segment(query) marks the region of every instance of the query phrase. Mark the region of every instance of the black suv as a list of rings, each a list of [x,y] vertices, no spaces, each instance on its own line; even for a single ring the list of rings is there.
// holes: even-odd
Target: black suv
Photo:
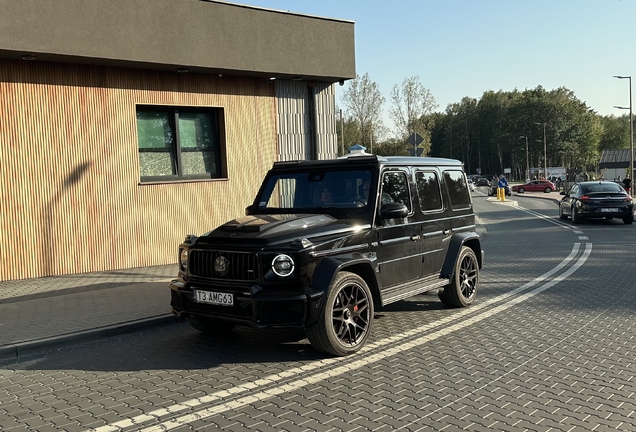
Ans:
[[[386,305],[426,291],[437,290],[440,300],[449,307],[463,307],[474,303],[484,254],[475,227],[472,203],[461,161],[447,159],[408,157],[386,157],[364,154],[347,156],[334,160],[277,162],[268,173],[253,204],[246,208],[246,216],[233,220],[201,236],[189,235],[179,248],[179,276],[170,283],[172,309],[178,316],[184,316],[195,329],[208,333],[228,331],[238,324],[260,328],[304,328],[311,344],[318,350],[335,355],[347,355],[358,351],[369,337],[375,311]]]

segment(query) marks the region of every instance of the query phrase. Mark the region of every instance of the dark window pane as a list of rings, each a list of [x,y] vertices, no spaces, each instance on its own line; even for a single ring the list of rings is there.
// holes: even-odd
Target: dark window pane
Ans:
[[[170,151],[173,147],[173,133],[170,121],[170,113],[167,112],[137,111],[137,125],[140,149],[160,149]]]
[[[209,113],[197,113],[179,112],[179,140],[181,149],[182,171],[182,175],[186,175],[208,174],[212,177],[220,177],[220,171],[218,149],[218,143],[216,137],[215,130],[218,130],[215,116]]]
[[[137,111],[137,126],[141,177],[164,176],[176,175],[176,167],[174,145],[174,132],[170,120],[170,113],[163,111]]]
[[[424,172],[418,171],[416,174],[416,179],[417,189],[421,207],[423,211],[438,210],[442,208],[441,198],[439,185],[439,181],[435,173],[431,172]]]
[[[381,198],[381,204],[385,204],[391,202],[399,202],[405,205],[411,211],[411,206],[409,190],[406,174],[402,172],[388,172],[384,174]]]
[[[222,110],[217,108],[213,109],[182,108],[172,107],[138,106],[137,111],[137,127],[141,178],[146,181],[167,180],[177,180],[181,178],[217,178],[222,176],[220,118]]]
[[[444,177],[451,203],[451,208],[463,208],[470,205],[470,197],[465,177],[463,171],[444,171]]]

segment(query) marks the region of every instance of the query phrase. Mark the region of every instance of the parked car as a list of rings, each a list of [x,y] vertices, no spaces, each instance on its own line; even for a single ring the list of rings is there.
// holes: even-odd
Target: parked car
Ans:
[[[490,186],[490,181],[485,177],[480,177],[476,180],[475,185],[478,186]]]
[[[471,196],[461,162],[448,159],[349,155],[336,160],[276,162],[266,176],[254,201],[246,210],[246,216],[230,221],[203,235],[189,235],[179,247],[179,276],[170,283],[172,309],[176,315],[185,317],[194,329],[211,334],[227,331],[238,325],[260,328],[304,328],[311,344],[318,350],[334,355],[351,355],[363,346],[371,332],[375,311],[389,304],[420,293],[437,290],[441,302],[450,307],[467,307],[475,301],[483,259],[479,235],[475,231],[475,218]]]
[[[521,185],[515,185],[511,187],[513,192],[521,193],[537,191],[542,192],[549,193],[557,189],[555,184],[550,181],[544,180],[534,180]]]
[[[468,183],[468,186],[470,191],[475,191],[475,184],[473,180],[469,178],[467,179]]]
[[[575,225],[579,223],[584,219],[595,218],[603,218],[608,219],[621,218],[625,224],[632,224],[634,219],[634,210],[632,198],[624,189],[622,186],[610,181],[594,181],[574,184],[569,192],[560,192],[564,196],[559,204],[559,217],[566,220],[569,215]]]

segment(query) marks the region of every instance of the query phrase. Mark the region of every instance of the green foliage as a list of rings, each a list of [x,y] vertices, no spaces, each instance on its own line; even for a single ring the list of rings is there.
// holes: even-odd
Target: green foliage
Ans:
[[[385,156],[408,156],[409,154],[408,150],[411,146],[405,140],[401,140],[396,138],[391,138],[374,146],[372,153],[375,154]]]
[[[629,115],[626,114],[619,117],[613,116],[604,116],[599,119],[601,124],[602,132],[599,144],[599,150],[619,149],[630,148],[629,127]]]
[[[532,168],[547,166],[564,166],[568,168],[595,170],[602,150],[600,143],[609,122],[603,120],[583,102],[577,99],[573,92],[563,87],[550,91],[540,86],[523,91],[499,92],[487,91],[478,99],[464,98],[461,102],[449,105],[441,118],[437,118],[431,134],[431,155],[456,158],[464,161],[468,171],[473,173],[478,166],[483,172],[500,173],[506,168],[511,167],[514,178],[523,178],[527,164]],[[526,158],[526,136],[528,141],[528,158]],[[544,162],[544,152],[548,157]]]
[[[385,101],[381,93],[378,84],[370,80],[368,73],[363,76],[358,76],[347,83],[342,99],[346,113],[346,122],[350,128],[356,128],[355,132],[350,130],[348,136],[345,130],[345,154],[350,146],[354,144],[360,144],[370,149],[372,143],[378,141],[380,134],[384,132],[384,128],[382,120],[382,107]],[[349,141],[350,137],[354,141]]]
[[[402,138],[406,141],[411,134],[416,132],[425,139],[420,145],[424,149],[424,153],[428,153],[430,146],[430,132],[433,126],[431,122],[433,110],[438,107],[433,96],[422,84],[419,76],[413,76],[404,80],[401,85],[395,85],[391,93],[392,105],[390,109],[390,114],[395,124],[396,128],[395,134],[398,139]]]
[[[474,174],[479,167],[483,173],[501,174],[505,168],[512,168],[512,178],[521,179],[525,177],[526,167],[560,166],[581,171],[595,172],[602,152],[606,149],[629,148],[629,116],[600,116],[576,97],[572,91],[564,87],[548,91],[541,86],[532,89],[507,91],[487,91],[479,98],[464,97],[458,102],[449,104],[443,112],[433,112],[437,107],[433,95],[421,84],[419,76],[407,78],[399,85],[395,85],[391,93],[390,115],[397,127],[391,138],[381,119],[381,108],[384,101],[377,86],[366,74],[351,81],[343,96],[346,113],[344,123],[344,149],[346,154],[351,145],[358,143],[374,153],[385,155],[408,155],[407,137],[415,131],[425,139],[420,146],[426,155],[463,160],[467,172]],[[339,142],[342,134],[340,121],[338,123]]]

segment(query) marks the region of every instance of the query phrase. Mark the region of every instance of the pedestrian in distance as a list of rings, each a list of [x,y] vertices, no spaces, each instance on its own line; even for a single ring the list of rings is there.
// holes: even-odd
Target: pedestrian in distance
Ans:
[[[506,188],[508,187],[508,183],[506,179],[504,174],[501,174],[498,183],[498,196],[497,198],[503,201],[505,200]]]
[[[622,181],[624,185],[624,190],[625,188],[626,192],[630,193],[631,187],[631,179],[629,175],[626,175],[624,179]]]

